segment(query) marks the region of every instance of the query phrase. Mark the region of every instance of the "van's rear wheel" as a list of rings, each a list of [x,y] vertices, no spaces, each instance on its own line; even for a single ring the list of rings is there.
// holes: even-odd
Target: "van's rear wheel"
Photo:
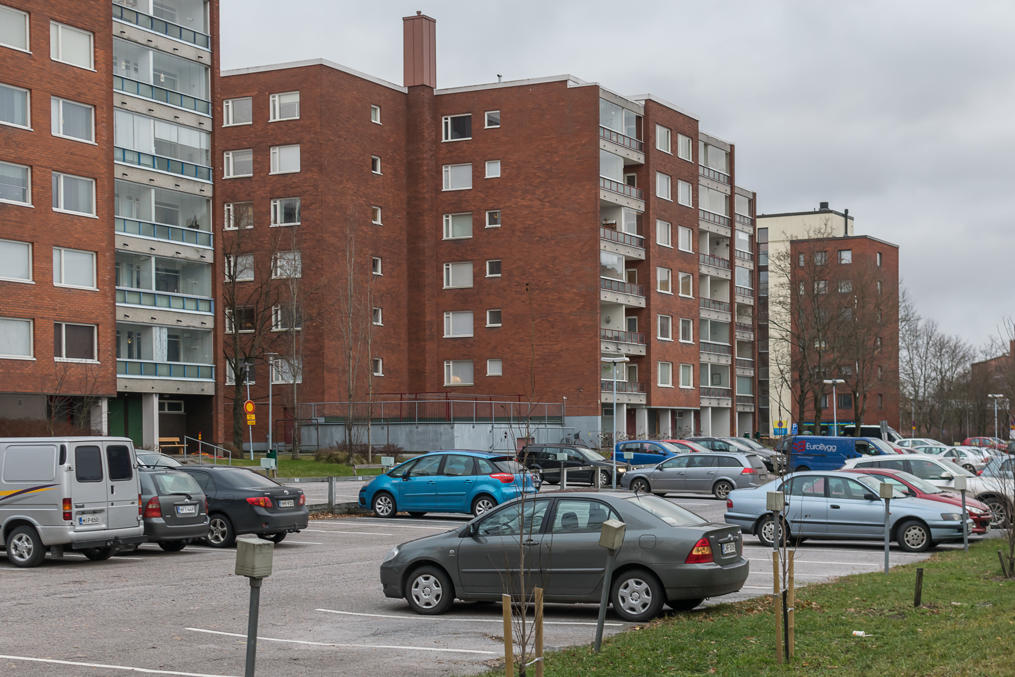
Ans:
[[[112,547],[98,547],[94,548],[88,548],[81,551],[90,561],[103,561],[108,559],[113,555],[113,551]]]
[[[25,568],[38,566],[45,557],[45,547],[35,529],[30,526],[18,526],[8,536],[6,544],[6,550],[9,561],[16,566]]]

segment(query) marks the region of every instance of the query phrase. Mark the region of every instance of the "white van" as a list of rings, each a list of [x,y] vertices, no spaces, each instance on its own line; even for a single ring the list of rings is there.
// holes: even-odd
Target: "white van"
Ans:
[[[106,560],[121,546],[144,542],[140,497],[140,485],[134,448],[130,439],[112,437],[0,438],[0,535],[10,563],[20,567],[32,567],[41,563],[48,549],[56,558],[66,550],[80,551],[91,560]]]

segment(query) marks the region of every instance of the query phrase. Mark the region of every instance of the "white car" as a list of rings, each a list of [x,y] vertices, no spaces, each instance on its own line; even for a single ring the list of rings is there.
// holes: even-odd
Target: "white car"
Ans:
[[[972,447],[937,445],[922,445],[911,448],[913,453],[935,455],[948,460],[972,473],[980,473],[990,460],[991,455],[981,448]]]
[[[894,443],[897,445],[906,448],[910,448],[918,446],[925,446],[929,445],[934,446],[947,446],[942,443],[931,438],[903,438]]]
[[[878,456],[866,456],[847,460],[843,468],[869,468],[878,467],[906,471],[939,487],[954,488],[955,478],[962,477],[966,478],[967,495],[972,497],[989,506],[993,514],[991,527],[1002,527],[1007,524],[1012,511],[1013,499],[1012,482],[1006,483],[995,478],[980,477],[953,463],[937,455],[927,454],[909,454],[894,457]]]

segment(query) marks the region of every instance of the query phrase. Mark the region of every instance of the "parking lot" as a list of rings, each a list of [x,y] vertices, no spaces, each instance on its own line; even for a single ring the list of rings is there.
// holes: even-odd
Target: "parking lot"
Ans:
[[[243,675],[248,581],[232,574],[235,551],[192,546],[179,553],[165,553],[152,544],[137,551],[97,563],[74,554],[34,569],[16,569],[0,555],[0,607],[5,622],[0,627],[0,674],[37,675],[109,675],[127,672],[173,675]],[[384,598],[378,579],[378,563],[393,545],[463,524],[466,517],[358,518],[314,520],[306,531],[291,536],[275,548],[274,572],[262,588],[258,674],[315,675],[438,675],[478,673],[502,656],[500,607],[494,604],[458,604],[444,616],[424,617],[411,613],[404,601]],[[880,545],[807,542],[796,554],[797,585],[803,585],[850,573],[878,571],[882,565]],[[550,648],[593,641],[597,607],[547,605],[544,643]],[[744,550],[753,570],[741,592],[706,602],[711,604],[765,594],[772,590],[771,552],[747,536]],[[704,497],[670,497],[675,502],[713,520],[722,521],[724,502]],[[608,615],[606,634],[618,633],[630,625]],[[893,565],[923,558],[892,549]],[[358,491],[359,482],[340,483]]]

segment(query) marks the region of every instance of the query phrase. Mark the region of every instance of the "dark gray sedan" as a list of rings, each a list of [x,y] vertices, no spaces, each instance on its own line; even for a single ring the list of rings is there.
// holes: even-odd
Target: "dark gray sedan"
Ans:
[[[515,499],[451,531],[401,544],[392,549],[380,566],[380,577],[386,597],[405,598],[411,608],[419,614],[438,614],[449,610],[455,598],[467,601],[499,600],[504,592],[518,598],[540,585],[546,602],[599,602],[608,552],[599,545],[601,524],[609,518],[626,523],[626,537],[618,554],[609,598],[618,617],[638,623],[658,615],[664,603],[676,610],[690,610],[707,598],[740,591],[748,575],[748,562],[743,558],[740,529],[729,525],[712,523],[666,500],[652,495],[614,492],[577,492]]]
[[[630,471],[621,478],[621,486],[632,489],[637,493],[655,493],[661,495],[670,492],[712,493],[718,499],[725,499],[729,492],[735,489],[759,486],[770,479],[762,459],[754,454],[713,452],[682,455],[667,459],[653,467]]]

